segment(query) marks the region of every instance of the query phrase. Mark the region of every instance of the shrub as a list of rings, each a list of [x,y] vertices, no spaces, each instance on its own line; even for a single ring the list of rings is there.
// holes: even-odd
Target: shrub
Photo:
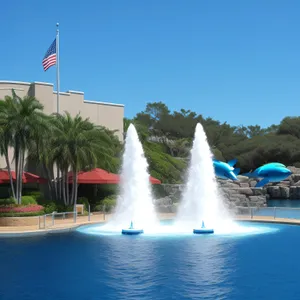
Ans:
[[[116,197],[114,196],[109,196],[111,197],[107,197],[102,200],[102,203],[105,207],[105,211],[109,212],[110,211],[116,206]]]
[[[157,144],[148,142],[150,143],[146,143],[144,148],[146,157],[147,157],[149,165],[149,169],[151,170],[151,175],[155,177],[165,183],[178,183],[181,181],[181,177],[186,167],[186,162],[183,160],[175,158],[167,154],[162,152],[159,148]]]
[[[38,202],[44,198],[42,193],[40,191],[36,190],[25,190],[23,193],[24,196],[30,196],[32,197]]]
[[[44,213],[42,209],[41,211],[35,212],[8,212],[4,213],[0,212],[0,217],[23,217],[36,216],[43,215]]]
[[[36,199],[34,197],[30,196],[22,196],[22,202],[21,202],[23,206],[28,205],[37,204]]]
[[[55,206],[57,207],[57,211],[60,212],[72,212],[74,211],[74,207],[72,206],[66,206],[62,204]]]
[[[4,199],[0,199],[0,206],[8,206],[16,204],[16,203],[15,199],[11,197],[11,198]]]
[[[101,204],[96,205],[93,209],[93,211],[102,211],[103,209],[103,205]]]
[[[49,202],[45,204],[44,207],[44,213],[47,214],[54,212],[52,211],[57,211],[57,207],[56,203],[53,202]]]
[[[102,200],[101,200],[99,204],[94,207],[95,211],[100,211],[111,212],[116,205],[116,197],[114,196],[111,196],[107,197]]]
[[[77,204],[84,204],[84,210],[87,211],[88,211],[89,203],[88,199],[85,197],[79,197],[77,200]]]
[[[34,204],[32,205],[22,206],[4,207],[0,207],[0,214],[3,213],[36,213],[40,212],[43,213],[43,211],[44,207],[40,205]]]

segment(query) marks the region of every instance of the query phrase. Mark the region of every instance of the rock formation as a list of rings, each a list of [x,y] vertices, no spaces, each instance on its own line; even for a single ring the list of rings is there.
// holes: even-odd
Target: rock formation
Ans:
[[[266,185],[267,194],[269,198],[270,199],[300,199],[300,168],[292,167],[294,166],[290,166],[288,167],[293,173],[290,177],[283,181],[279,183],[271,184]]]
[[[292,167],[287,167],[294,173],[287,179],[279,183],[271,183],[262,188],[254,188],[258,180],[252,179],[242,176],[238,176],[239,181],[234,181],[218,179],[219,188],[220,192],[230,209],[237,206],[246,207],[258,207],[267,206],[267,199],[300,199],[300,168]],[[166,213],[171,212],[176,212],[177,206],[181,198],[182,191],[184,190],[184,184],[178,184],[174,185],[168,184],[162,185],[164,192],[164,196],[154,201],[158,211]]]

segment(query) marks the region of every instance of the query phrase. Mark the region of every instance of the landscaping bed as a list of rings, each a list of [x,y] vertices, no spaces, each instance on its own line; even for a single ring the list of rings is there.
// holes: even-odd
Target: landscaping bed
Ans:
[[[0,226],[30,226],[38,224],[38,216],[44,214],[44,206],[37,204],[34,198],[29,196],[22,196],[22,205],[17,205],[14,199],[10,198],[6,199],[0,199]]]

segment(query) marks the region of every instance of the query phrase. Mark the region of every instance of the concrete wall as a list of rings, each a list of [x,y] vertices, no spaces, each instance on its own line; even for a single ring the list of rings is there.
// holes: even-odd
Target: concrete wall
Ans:
[[[60,92],[60,105],[59,109],[60,113],[67,111],[73,116],[79,113],[84,118],[89,118],[89,120],[95,124],[104,126],[111,130],[117,130],[116,134],[122,142],[123,138],[123,127],[124,105],[86,100],[84,98],[84,93],[79,91]],[[34,96],[44,105],[44,112],[47,114],[57,113],[57,93],[53,89],[53,84],[40,82],[29,83],[25,82],[4,81],[0,81],[0,99],[4,99],[6,95],[12,96],[12,90],[13,88],[18,96],[23,97],[27,95]],[[5,168],[6,166],[4,158],[0,156],[0,168]]]

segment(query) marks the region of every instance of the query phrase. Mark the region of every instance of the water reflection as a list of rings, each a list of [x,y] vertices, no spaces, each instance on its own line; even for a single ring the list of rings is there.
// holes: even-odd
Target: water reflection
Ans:
[[[146,241],[142,241],[139,237],[129,237],[111,236],[103,238],[101,242],[106,249],[103,253],[102,262],[103,268],[106,273],[106,283],[108,290],[111,290],[112,297],[109,298],[109,294],[106,295],[106,299],[130,299],[151,299],[149,296],[157,278],[156,271],[157,257],[153,250],[152,243]]]
[[[182,283],[178,292],[180,292],[180,296],[187,296],[191,299],[223,299],[233,288],[228,284],[235,268],[235,261],[231,253],[231,245],[223,240],[201,236],[193,238],[187,239],[185,243],[181,247],[181,251],[174,254],[174,260],[180,260],[181,262],[176,271],[177,275],[180,279]]]

